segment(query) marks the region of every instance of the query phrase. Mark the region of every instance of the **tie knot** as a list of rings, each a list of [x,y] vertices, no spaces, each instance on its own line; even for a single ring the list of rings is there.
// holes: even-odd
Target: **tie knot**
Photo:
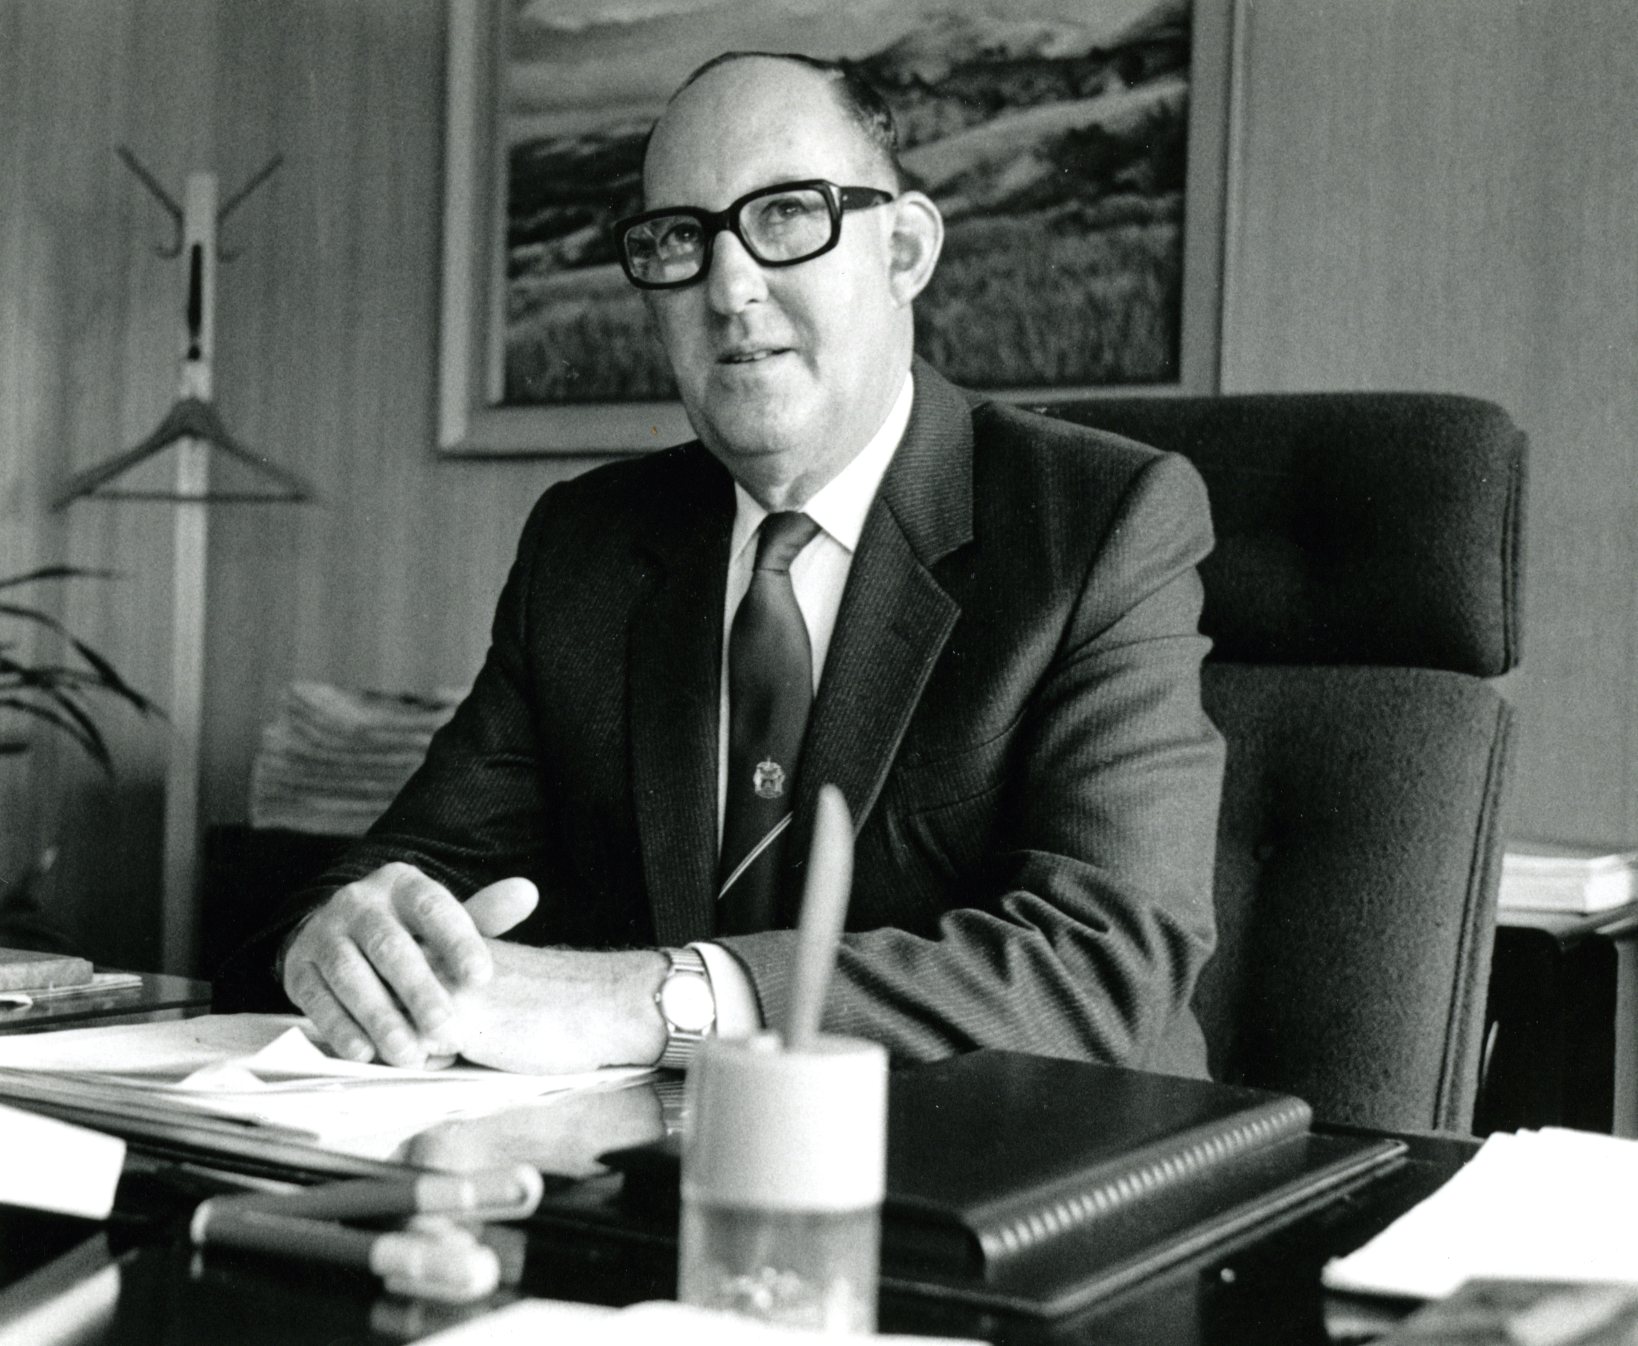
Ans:
[[[819,531],[818,524],[802,512],[786,511],[768,514],[761,524],[755,566],[756,570],[787,571],[796,556]]]

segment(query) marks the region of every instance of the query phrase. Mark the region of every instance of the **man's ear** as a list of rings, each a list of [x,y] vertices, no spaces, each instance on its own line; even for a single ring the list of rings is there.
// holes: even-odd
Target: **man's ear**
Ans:
[[[891,204],[895,213],[890,245],[890,285],[894,299],[899,306],[907,305],[919,295],[933,275],[942,247],[944,232],[942,217],[935,204],[920,191],[906,191]]]

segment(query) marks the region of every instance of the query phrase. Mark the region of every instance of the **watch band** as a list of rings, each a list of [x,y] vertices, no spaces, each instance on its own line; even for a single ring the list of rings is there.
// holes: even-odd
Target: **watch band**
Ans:
[[[651,1086],[660,1106],[662,1126],[666,1137],[680,1135],[685,1127],[688,1112],[685,1080],[676,1076],[667,1076],[656,1079]]]
[[[661,1068],[684,1069],[690,1063],[700,1041],[715,1031],[714,996],[706,963],[696,948],[683,947],[663,949],[670,965],[655,995],[655,1001],[666,1030],[666,1043],[658,1064]],[[676,978],[693,978],[698,980],[712,997],[713,1009],[703,1025],[697,1028],[676,1023],[666,1009],[666,987]]]

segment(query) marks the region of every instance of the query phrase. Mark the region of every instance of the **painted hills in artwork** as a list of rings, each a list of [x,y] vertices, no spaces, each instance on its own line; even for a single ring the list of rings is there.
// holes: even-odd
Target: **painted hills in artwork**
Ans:
[[[972,386],[1013,389],[1164,382],[1177,378],[1190,34],[1188,0],[1155,0],[1112,32],[1060,0],[1057,14],[997,17],[978,1],[921,13],[911,29],[855,53],[785,44],[848,60],[888,98],[899,122],[906,172],[942,207],[949,231],[938,274],[917,305],[918,349],[952,378]],[[611,97],[608,118],[513,135],[508,155],[505,401],[515,404],[666,398],[675,395],[663,357],[648,334],[640,300],[620,275],[609,230],[611,221],[639,209],[642,142],[658,109]]]

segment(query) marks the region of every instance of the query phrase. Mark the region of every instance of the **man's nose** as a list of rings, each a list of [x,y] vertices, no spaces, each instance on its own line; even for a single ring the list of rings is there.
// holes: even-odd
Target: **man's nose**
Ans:
[[[746,304],[760,300],[766,295],[766,275],[762,266],[754,259],[736,236],[725,230],[715,239],[710,267],[705,280],[708,301],[714,310],[726,314],[740,311]]]

